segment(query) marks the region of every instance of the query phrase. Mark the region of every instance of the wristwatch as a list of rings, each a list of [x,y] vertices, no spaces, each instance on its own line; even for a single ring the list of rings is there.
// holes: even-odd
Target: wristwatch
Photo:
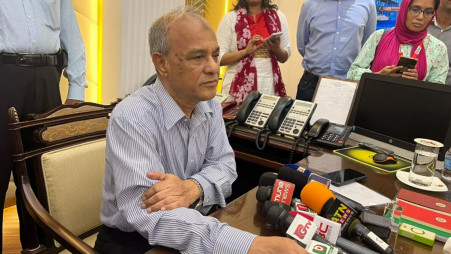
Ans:
[[[200,197],[193,203],[188,207],[196,210],[200,210],[203,204],[203,189],[201,185],[196,179],[192,178],[188,178],[187,180],[193,181],[197,186],[199,189],[201,193]]]

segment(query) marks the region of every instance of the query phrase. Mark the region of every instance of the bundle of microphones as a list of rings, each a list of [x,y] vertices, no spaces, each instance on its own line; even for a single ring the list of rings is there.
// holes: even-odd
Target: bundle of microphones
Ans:
[[[364,215],[378,216],[360,204],[341,195],[332,192],[327,185],[318,180],[318,175],[314,174],[315,180],[309,182],[310,171],[301,172],[287,167],[282,167],[277,174],[270,172],[265,173],[261,176],[256,197],[259,202],[264,202],[262,213],[267,223],[272,225],[277,230],[284,233],[306,249],[310,253],[336,253],[369,254],[382,253],[386,254],[393,253],[393,249],[382,239],[359,220]],[[363,242],[365,246],[353,242],[349,238],[354,238]],[[387,238],[390,233],[388,228]],[[382,232],[377,231],[378,235]]]

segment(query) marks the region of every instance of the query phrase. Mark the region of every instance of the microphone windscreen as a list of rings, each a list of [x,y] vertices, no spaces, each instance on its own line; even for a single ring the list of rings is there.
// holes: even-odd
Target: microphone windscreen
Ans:
[[[300,196],[303,203],[308,207],[313,210],[317,213],[320,214],[323,207],[326,203],[327,201],[331,199],[335,199],[335,197],[333,193],[323,184],[315,181],[311,181],[313,182],[308,183],[303,189]]]
[[[279,169],[277,178],[281,180],[293,183],[295,186],[293,194],[294,196],[299,197],[301,192],[301,191],[307,183],[308,181],[308,177],[304,174],[286,167],[283,167]]]
[[[269,201],[265,201],[265,202],[262,209],[262,214],[265,218],[266,217],[268,212],[271,207],[276,206],[287,211],[291,211],[291,207],[290,206],[283,203],[271,201],[267,200]]]
[[[261,175],[258,186],[273,186],[275,181],[277,178],[277,173],[271,172],[266,172]]]
[[[264,202],[270,199],[272,192],[273,188],[269,186],[261,186],[257,188],[256,199],[260,202]]]

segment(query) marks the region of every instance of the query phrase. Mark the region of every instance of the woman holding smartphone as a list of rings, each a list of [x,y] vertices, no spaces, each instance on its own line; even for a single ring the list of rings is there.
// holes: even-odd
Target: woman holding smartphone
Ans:
[[[265,94],[285,96],[286,92],[282,79],[278,62],[284,63],[290,57],[290,47],[287,21],[285,15],[281,12],[277,10],[277,5],[271,4],[271,0],[238,0],[233,10],[224,16],[220,23],[217,33],[218,42],[220,47],[220,66],[227,66],[227,70],[223,78],[222,87],[222,92],[231,94],[238,103],[242,102],[249,92],[257,90]],[[268,38],[273,34],[279,33],[283,33],[278,37],[274,34],[272,40]]]
[[[400,7],[395,27],[389,31],[379,30],[372,34],[365,44],[347,73],[347,78],[355,80],[359,80],[362,74],[366,72],[371,72],[379,74],[438,83],[445,83],[448,70],[448,64],[447,49],[443,42],[428,34],[428,27],[434,19],[435,13],[441,0],[403,0]],[[402,65],[397,66],[400,58],[404,61],[406,57],[418,60],[415,67],[404,70]]]

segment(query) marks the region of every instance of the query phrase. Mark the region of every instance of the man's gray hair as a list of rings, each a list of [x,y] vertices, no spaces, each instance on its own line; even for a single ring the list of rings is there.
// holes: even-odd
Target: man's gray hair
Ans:
[[[154,22],[149,30],[149,41],[150,53],[151,57],[156,51],[164,55],[168,53],[170,48],[170,44],[168,36],[169,29],[172,24],[185,15],[190,15],[194,17],[197,17],[204,22],[199,10],[192,6],[185,6],[178,8],[163,16]]]

